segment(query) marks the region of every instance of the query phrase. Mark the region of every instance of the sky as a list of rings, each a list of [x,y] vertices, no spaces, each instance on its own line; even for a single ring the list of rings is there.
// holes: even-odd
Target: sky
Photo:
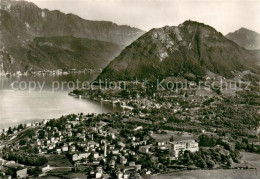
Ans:
[[[192,20],[202,22],[213,27],[225,35],[230,32],[237,30],[242,27],[252,30],[260,33],[260,0],[27,0],[34,3],[41,8],[46,8],[50,10],[59,10],[65,13],[72,13],[89,20],[100,20],[111,21],[120,25],[129,25],[147,31],[153,28],[159,28],[167,25],[172,26],[176,26],[182,23],[186,20]]]

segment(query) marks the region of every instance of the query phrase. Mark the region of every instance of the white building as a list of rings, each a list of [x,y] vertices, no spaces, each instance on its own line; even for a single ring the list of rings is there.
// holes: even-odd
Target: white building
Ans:
[[[62,147],[62,151],[64,152],[68,152],[68,145],[67,147],[66,145]]]
[[[27,176],[27,168],[24,169],[20,170],[19,170],[16,172],[17,178],[26,178]]]
[[[149,150],[151,146],[149,145],[145,146],[140,146],[139,151],[142,153],[149,153]]]
[[[75,161],[77,161],[83,159],[87,159],[89,157],[90,153],[83,153],[79,154],[75,154],[72,156],[72,160]]]
[[[194,152],[199,151],[199,147],[197,142],[194,141],[196,140],[182,140],[184,141],[179,141],[169,142],[168,146],[169,148],[170,153],[171,153],[176,157],[178,157],[180,152],[183,151],[181,152],[187,151]]]
[[[51,169],[50,165],[48,165],[44,167],[43,166],[42,171],[43,173],[46,172],[50,171]]]

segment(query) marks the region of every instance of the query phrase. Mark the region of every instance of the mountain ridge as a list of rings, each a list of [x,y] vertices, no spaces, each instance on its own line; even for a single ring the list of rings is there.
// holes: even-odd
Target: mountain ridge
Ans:
[[[101,62],[99,58],[91,58],[88,60],[97,60],[97,62],[92,62],[85,59],[86,65],[95,64],[97,68],[103,68],[105,64],[109,63],[112,58],[121,51],[123,47],[128,45],[144,33],[142,30],[125,25],[118,25],[112,22],[104,21],[94,21],[86,20],[76,15],[70,13],[66,14],[58,10],[51,11],[47,9],[41,9],[31,2],[23,1],[1,0],[0,5],[0,65],[2,62],[5,70],[11,73],[18,71],[25,71],[30,67],[39,69],[37,66],[37,59],[34,64],[29,64],[30,60],[28,56],[24,55],[21,58],[21,53],[14,50],[19,48],[23,50],[25,55],[32,51],[32,46],[35,46],[34,41],[35,38],[48,37],[55,39],[55,37],[65,37],[63,38],[73,37],[85,42],[91,43],[94,42],[93,46],[97,46],[99,50],[98,44],[104,49],[99,52],[92,48],[92,51],[89,51],[90,55],[83,55],[84,58],[92,56],[102,57],[105,53],[109,58],[101,58],[105,62]],[[62,68],[54,64],[62,59],[57,58],[53,58],[52,64],[50,64],[49,68]],[[43,66],[48,69],[48,66],[41,64],[43,60],[38,58],[39,66]],[[12,60],[8,57],[6,57],[6,54],[13,56]],[[64,51],[64,56],[68,57],[67,51]],[[80,48],[85,48],[86,44],[79,43],[83,46]],[[111,52],[111,56],[107,54],[107,50]],[[33,48],[35,50],[40,51],[43,49]],[[73,67],[79,67],[81,66],[72,64]],[[41,53],[47,53],[45,48]],[[106,44],[110,43],[112,49]],[[47,58],[46,65],[50,62]],[[66,63],[69,64],[67,59],[65,59]],[[79,65],[83,63],[79,61]],[[60,51],[63,48],[59,48]],[[20,66],[20,64],[26,64]],[[89,39],[88,41],[84,39]],[[72,58],[71,60],[75,62]]]
[[[249,50],[256,50],[260,49],[260,34],[252,30],[250,30],[246,28],[243,27],[233,32],[227,34],[226,37],[231,40],[238,44],[239,45]]]
[[[34,4],[30,2],[24,1],[20,1],[2,0],[0,4],[1,4],[1,14],[3,13],[0,18],[2,25],[7,28],[5,34],[6,32],[16,30],[17,35],[28,40],[27,38],[31,36],[30,41],[33,37],[44,36],[73,36],[82,38],[86,38],[103,41],[107,41],[121,45],[128,45],[137,38],[145,32],[142,30],[125,25],[118,25],[112,22],[106,21],[94,21],[86,20],[76,15],[70,13],[66,14],[58,10],[50,11],[47,9],[42,9],[38,7]],[[7,25],[8,21],[12,20],[17,24],[15,27],[14,23]],[[24,34],[19,34],[15,28],[16,26]]]
[[[2,56],[2,60],[9,63],[5,63],[5,70],[11,73],[18,71],[24,72],[27,71],[36,71],[46,69],[50,70],[63,69],[74,69],[97,68],[104,68],[108,64],[110,60],[117,56],[122,49],[122,47],[116,44],[109,42],[104,42],[100,41],[73,37],[69,36],[57,37],[37,37],[32,41],[28,42],[27,46],[16,46],[8,48],[8,51],[4,49],[0,49],[0,55]]]
[[[122,51],[120,55],[113,60],[103,71],[97,79],[126,80],[132,80],[136,78],[162,78],[170,76],[183,76],[186,74],[191,73],[198,77],[204,76],[208,70],[226,77],[232,77],[232,71],[241,71],[250,68],[255,61],[255,57],[252,53],[241,47],[234,42],[229,40],[213,28],[207,25],[193,21],[186,21],[178,26],[166,26],[161,28],[153,29],[143,35]]]

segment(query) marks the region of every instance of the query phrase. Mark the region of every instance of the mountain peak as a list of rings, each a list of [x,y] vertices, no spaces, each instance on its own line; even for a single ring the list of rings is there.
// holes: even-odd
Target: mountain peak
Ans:
[[[253,62],[249,60],[255,58],[249,52],[230,41],[212,27],[195,21],[187,21],[177,26],[167,26],[160,28],[153,29],[148,32],[139,38],[124,50],[122,51],[120,55],[111,62],[108,67],[106,67],[99,77],[99,79],[130,80],[137,78],[162,78],[170,76],[177,76],[191,73],[198,77],[204,76],[207,71],[209,71],[227,77],[233,76],[231,72],[235,70],[240,71],[248,68],[248,66]]]
[[[235,31],[234,33],[257,33],[255,31],[242,27],[241,28]]]
[[[1,0],[0,3],[0,5],[4,6],[8,6],[10,8],[12,6],[16,6],[31,7],[37,7],[34,3],[22,0]]]
[[[248,29],[247,29],[243,27],[242,27],[237,31],[252,31]]]
[[[185,21],[181,24],[179,25],[204,25],[206,24],[195,21],[191,20],[187,20]]]
[[[243,27],[234,32],[230,33],[227,34],[226,37],[231,40],[238,44],[239,45],[249,50],[255,50],[260,49],[260,34],[259,34],[256,32]]]

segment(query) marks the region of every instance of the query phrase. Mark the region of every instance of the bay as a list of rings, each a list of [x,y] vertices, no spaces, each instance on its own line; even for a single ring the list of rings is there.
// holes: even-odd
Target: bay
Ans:
[[[55,81],[61,83],[63,82],[64,84],[70,82],[70,84],[74,83],[78,80],[83,81],[90,81],[94,79],[96,75],[94,74],[88,75],[84,74],[84,75],[73,75],[53,77],[24,77],[0,78],[0,128],[2,129],[11,126],[11,127],[16,126],[21,123],[25,123],[32,122],[41,121],[45,119],[59,118],[63,115],[72,114],[72,113],[76,114],[81,112],[85,114],[90,113],[105,113],[119,110],[111,105],[84,99],[80,99],[72,97],[68,95],[70,88],[69,90],[66,86],[62,89],[52,90],[52,83]],[[22,90],[16,89],[22,81],[23,82],[28,84],[33,81],[39,83],[45,84],[43,90],[37,88],[33,90],[29,90],[28,88]],[[11,84],[15,82],[17,81],[16,87],[14,90]]]

